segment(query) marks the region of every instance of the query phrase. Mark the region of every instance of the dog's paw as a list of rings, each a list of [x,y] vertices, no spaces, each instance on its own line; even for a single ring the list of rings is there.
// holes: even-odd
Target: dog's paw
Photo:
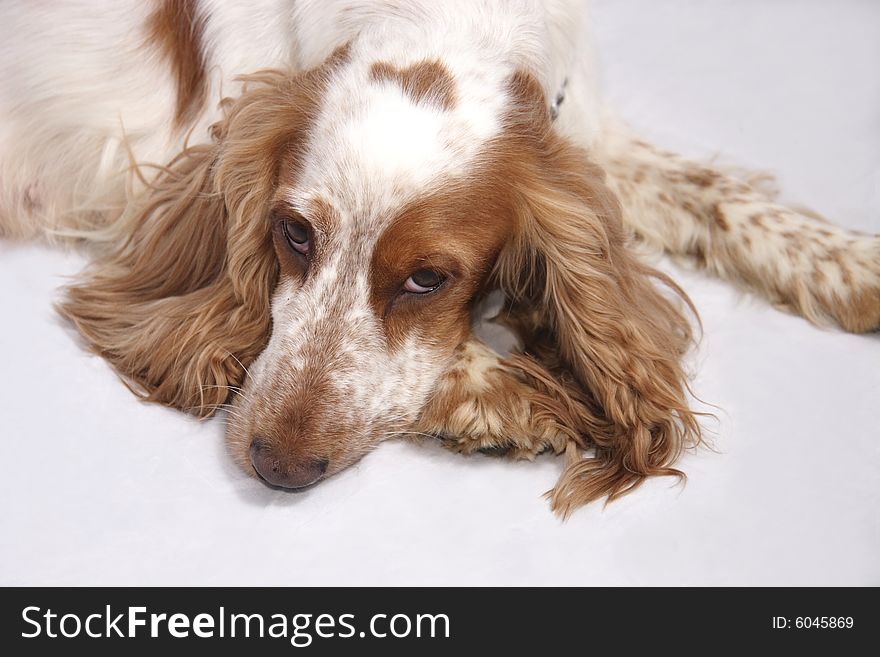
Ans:
[[[880,330],[880,236],[852,235],[845,246],[831,249],[816,261],[812,276],[812,290],[824,312],[845,330],[856,333]]]
[[[532,387],[518,369],[502,362],[496,354],[482,345],[466,346],[456,366],[443,377],[432,400],[422,412],[416,431],[438,436],[449,449],[466,454],[477,452],[521,458],[532,459],[539,453],[550,450],[560,454],[575,432],[563,423],[559,413],[553,411],[560,403],[544,392]]]

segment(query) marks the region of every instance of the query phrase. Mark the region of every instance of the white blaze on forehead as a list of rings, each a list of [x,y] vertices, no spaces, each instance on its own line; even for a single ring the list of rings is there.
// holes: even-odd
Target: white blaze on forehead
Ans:
[[[367,214],[370,221],[391,215],[406,201],[429,190],[445,177],[462,175],[491,138],[498,134],[506,100],[505,75],[501,73],[488,78],[456,73],[456,67],[443,61],[454,83],[454,101],[444,108],[430,97],[415,98],[392,79],[371,79],[370,66],[380,58],[353,61],[336,72],[326,91],[317,120],[310,131],[302,162],[302,172],[297,185],[299,193],[316,193],[327,197],[345,221],[352,219],[352,213]],[[393,61],[393,66],[402,68],[424,60]]]
[[[363,173],[382,180],[407,180],[414,185],[422,184],[449,164],[451,146],[448,139],[448,122],[442,111],[424,103],[415,104],[398,89],[387,83],[373,84],[369,99],[361,116],[343,125],[337,132],[338,142],[333,146]]]

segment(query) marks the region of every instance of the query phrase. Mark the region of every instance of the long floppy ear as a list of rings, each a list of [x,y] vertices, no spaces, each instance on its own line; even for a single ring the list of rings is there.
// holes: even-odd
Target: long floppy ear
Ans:
[[[553,507],[565,513],[575,507],[606,495],[610,500],[630,490],[652,474],[682,474],[671,466],[684,446],[700,441],[700,428],[688,404],[689,387],[680,360],[692,342],[692,329],[680,306],[693,307],[681,289],[665,275],[639,262],[627,246],[618,202],[604,183],[602,171],[590,162],[588,154],[554,133],[539,89],[526,77],[514,81],[514,91],[524,104],[511,124],[512,171],[515,236],[497,264],[500,281],[510,299],[509,313],[530,351],[557,374],[578,382],[586,395],[578,401],[585,444],[569,446],[567,467],[552,495]],[[583,459],[577,447],[595,447],[595,456]]]
[[[131,387],[145,398],[207,417],[243,379],[245,367],[257,357],[267,341],[270,328],[270,296],[278,276],[271,242],[268,209],[281,166],[296,167],[295,150],[308,126],[328,70],[342,59],[338,52],[320,68],[298,76],[271,70],[246,77],[241,97],[224,101],[224,119],[212,127],[213,143],[187,148],[163,169],[159,176],[110,230],[119,237],[116,248],[96,260],[82,281],[70,287],[59,311],[75,324],[93,351],[106,358]]]

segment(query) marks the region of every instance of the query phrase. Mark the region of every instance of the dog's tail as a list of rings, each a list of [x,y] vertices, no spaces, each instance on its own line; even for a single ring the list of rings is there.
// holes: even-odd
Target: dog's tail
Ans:
[[[660,149],[635,136],[617,120],[609,119],[591,155],[606,172],[608,183],[622,205],[624,221],[637,238],[672,255],[683,256],[714,275],[758,292],[777,306],[799,313],[817,325],[833,321],[848,331],[863,332],[880,329],[880,237],[855,232],[830,224],[816,214],[774,203],[774,194],[766,189],[767,177],[751,175],[741,178],[720,168],[697,163]]]

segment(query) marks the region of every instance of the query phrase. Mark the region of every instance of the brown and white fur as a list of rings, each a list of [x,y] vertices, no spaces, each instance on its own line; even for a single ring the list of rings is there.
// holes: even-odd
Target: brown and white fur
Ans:
[[[4,4],[0,34],[0,233],[8,238],[50,237],[85,241],[95,260],[59,306],[89,344],[143,397],[206,417],[229,402],[228,444],[237,461],[273,485],[304,487],[346,467],[387,437],[428,433],[460,452],[502,452],[529,458],[546,449],[566,456],[566,468],[551,498],[561,513],[596,499],[618,497],[652,475],[681,474],[673,467],[680,451],[702,437],[681,360],[692,342],[691,303],[673,281],[636,257],[633,240],[681,257],[809,319],[859,333],[880,327],[880,238],[844,230],[808,214],[778,205],[749,182],[653,147],[631,134],[604,108],[596,91],[586,12],[577,1],[263,0],[257,2],[193,1],[31,3]],[[522,345],[505,357],[494,352],[472,332],[477,308],[496,289],[505,295],[499,319],[517,333]]]

